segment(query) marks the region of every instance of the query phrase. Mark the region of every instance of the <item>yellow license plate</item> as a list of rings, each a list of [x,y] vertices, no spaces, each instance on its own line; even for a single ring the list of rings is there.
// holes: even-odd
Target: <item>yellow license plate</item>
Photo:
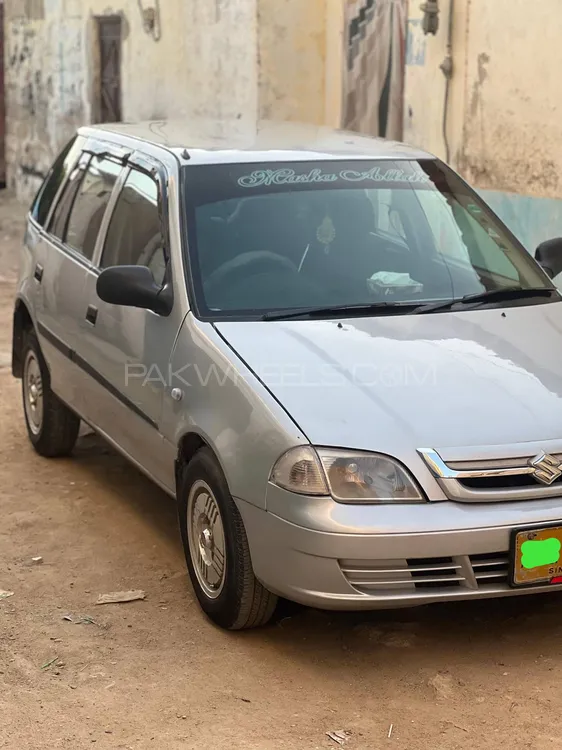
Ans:
[[[540,529],[527,529],[514,532],[512,539],[512,564],[511,585],[516,586],[530,586],[550,584],[562,584],[562,526]]]

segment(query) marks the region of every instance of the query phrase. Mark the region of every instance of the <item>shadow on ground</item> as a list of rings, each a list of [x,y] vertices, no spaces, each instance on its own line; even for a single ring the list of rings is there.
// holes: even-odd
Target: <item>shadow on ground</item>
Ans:
[[[521,659],[521,649],[531,642],[546,644],[543,650],[548,651],[548,642],[562,634],[562,597],[558,594],[545,593],[538,595],[439,604],[406,609],[365,612],[327,612],[309,609],[287,602],[282,602],[275,622],[262,631],[237,634],[237,638],[266,640],[278,649],[292,651],[292,655],[313,659],[315,650],[325,653],[326,648],[334,649],[339,658],[355,661],[355,669],[359,668],[366,651],[378,651],[380,657],[396,662],[404,652],[433,653],[437,648],[444,657],[456,662],[465,658],[478,659],[495,650],[502,653],[504,662]],[[183,565],[174,501],[117,454],[100,438],[92,433],[80,438],[73,460],[87,473],[103,484],[145,522],[149,523],[155,530],[177,553],[178,565]],[[309,640],[309,647],[302,649],[303,640]],[[365,662],[366,669],[372,669],[371,662]]]

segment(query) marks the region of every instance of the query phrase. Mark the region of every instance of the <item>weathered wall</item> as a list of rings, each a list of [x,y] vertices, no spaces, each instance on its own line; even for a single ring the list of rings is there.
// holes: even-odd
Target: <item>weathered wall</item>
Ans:
[[[25,198],[35,193],[40,175],[47,171],[54,155],[79,125],[96,120],[99,69],[95,16],[121,14],[123,19],[121,81],[123,118],[131,120],[202,116],[213,118],[274,118],[340,125],[341,119],[343,48],[343,0],[159,0],[55,0],[8,0],[10,10],[7,22],[8,146],[9,182]],[[159,6],[161,15],[153,34],[145,30],[139,5],[145,9]]]
[[[128,5],[129,34],[124,46],[123,74],[123,110],[125,119],[157,119],[199,115],[211,117],[254,117],[257,109],[256,28],[255,0],[160,0],[162,37],[157,42],[143,31],[137,0],[121,4]],[[95,0],[101,12],[108,7],[106,0]],[[154,0],[144,0],[144,8],[154,4]]]
[[[326,54],[327,32],[326,0],[257,0],[258,33],[259,37],[259,117],[266,119],[275,118],[323,124],[325,118]]]
[[[400,138],[402,131],[402,117],[406,0],[257,0],[259,52],[259,111],[261,116],[310,122],[348,128],[365,133]]]
[[[384,130],[390,137],[399,137],[400,123],[404,0],[159,0],[8,0],[7,26],[8,182],[23,197],[31,197],[55,155],[79,125],[98,120],[99,61],[96,16],[121,14],[123,22],[121,77],[123,119],[138,120],[199,116],[253,120],[257,117],[304,121],[335,126],[349,125],[365,132],[380,133],[380,112],[384,112]],[[376,22],[369,27],[367,45],[362,40],[366,25],[351,39],[349,29],[356,16],[369,10]],[[356,83],[360,90],[352,92],[365,115],[351,123],[343,105]],[[144,27],[142,10],[160,8],[160,16],[152,33]],[[350,42],[360,51],[351,70],[348,66]],[[359,75],[364,62],[368,63],[365,76]]]
[[[55,154],[76,128],[96,118],[96,15],[122,14],[124,23],[122,61],[122,106],[124,119],[137,120],[195,116],[255,118],[258,109],[257,30],[256,0],[167,0],[159,3],[161,11],[157,34],[145,32],[138,0],[8,0],[6,27],[7,144],[8,182],[22,197],[29,198],[37,188],[39,176],[47,171]],[[140,0],[143,8],[155,7],[155,0]]]
[[[260,118],[268,118],[325,124],[339,128],[342,123],[342,74],[345,58],[344,42],[345,0],[256,0],[258,31],[259,112]]]
[[[437,36],[424,36],[421,25],[422,13],[417,2],[410,2],[407,35],[404,122],[404,139],[445,159],[445,148],[442,130],[442,124],[445,90],[445,78],[439,67],[446,55],[448,15],[448,0],[441,3],[440,26]],[[468,4],[463,0],[456,0],[456,8],[453,40],[455,73],[448,110],[448,131],[452,156],[451,163],[456,166],[456,156],[462,147],[465,80],[467,10]]]
[[[535,241],[562,233],[562,212],[545,199],[562,199],[562,84],[559,79],[562,66],[562,48],[559,37],[562,26],[561,0],[541,0],[530,3],[525,0],[455,0],[453,35],[454,76],[451,82],[447,129],[451,150],[451,162],[471,183],[485,191],[502,217],[515,228],[522,240],[533,249]],[[449,0],[442,0],[439,32],[436,37],[424,37],[421,31],[421,13],[418,2],[411,3],[408,30],[405,111],[405,139],[444,158],[445,152],[442,128],[445,79],[439,67],[446,55]]]
[[[34,191],[37,184],[37,175],[46,172],[52,159],[53,152],[73,129],[84,121],[87,114],[82,90],[84,81],[83,74],[84,43],[81,19],[51,13],[51,0],[23,3],[19,0],[9,0],[6,7],[5,42],[5,63],[7,115],[6,122],[6,146],[9,184],[18,186],[19,191],[24,194]]]
[[[545,197],[562,198],[562,86],[560,75],[562,68],[562,50],[560,39],[562,28],[562,9],[560,0],[542,0],[529,3],[524,0],[496,0],[492,3],[481,0],[473,0],[470,11],[467,53],[467,96],[463,145],[459,155],[459,166],[483,187]]]

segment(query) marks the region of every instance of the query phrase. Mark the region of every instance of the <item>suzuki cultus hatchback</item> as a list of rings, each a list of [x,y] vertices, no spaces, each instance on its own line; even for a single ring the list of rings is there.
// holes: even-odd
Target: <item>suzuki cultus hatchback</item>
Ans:
[[[82,128],[56,160],[32,206],[28,219],[14,316],[13,374],[22,379],[24,411],[30,440],[40,455],[54,457],[71,453],[82,419],[176,500],[189,574],[200,604],[210,618],[225,628],[242,629],[269,621],[279,596],[319,608],[356,610],[412,606],[440,601],[528,594],[562,588],[562,303],[552,278],[562,271],[562,241],[545,242],[534,259],[466,183],[438,159],[400,144],[301,125],[263,123],[249,130],[242,123],[156,123]]]

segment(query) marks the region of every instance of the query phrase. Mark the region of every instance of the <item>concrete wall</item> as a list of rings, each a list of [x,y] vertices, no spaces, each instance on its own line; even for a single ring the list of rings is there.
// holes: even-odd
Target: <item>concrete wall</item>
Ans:
[[[256,63],[257,27],[254,0],[168,0],[160,2],[162,35],[158,43],[144,32],[136,0],[124,3],[129,6],[130,30],[125,44],[122,74],[123,78],[123,106],[125,119],[151,119],[200,116],[226,118],[241,116],[254,118],[257,110],[257,76]],[[106,0],[98,0],[99,14],[106,5]],[[155,0],[145,1],[144,5],[148,8]]]
[[[49,2],[26,3],[30,15],[24,16],[25,5],[18,1],[8,0],[6,11],[5,69],[7,114],[6,121],[6,142],[8,173],[8,182],[12,187],[17,183],[22,192],[33,190],[37,183],[36,175],[47,171],[53,153],[73,129],[88,117],[84,93],[83,59],[85,54],[83,28],[80,20],[73,17],[61,17],[49,16]]]
[[[325,118],[325,103],[322,93],[325,89],[325,66],[327,37],[326,22],[326,0],[257,0],[259,32],[259,51],[260,69],[259,73],[260,115],[264,119],[276,118],[288,120],[302,120],[322,125]]]
[[[451,149],[451,163],[473,184],[482,190],[505,221],[513,227],[530,250],[537,242],[562,233],[562,159],[562,85],[560,81],[562,50],[560,39],[562,9],[560,0],[454,0],[453,59],[455,68],[450,90],[447,131]],[[444,158],[445,152],[442,128],[445,79],[439,67],[446,54],[449,0],[441,0],[440,28],[436,37],[422,35],[420,3],[410,2],[408,30],[405,108],[405,139]]]
[[[138,0],[8,0],[6,24],[7,149],[8,183],[25,199],[35,192],[40,176],[48,170],[53,157],[78,127],[96,118],[97,43],[95,15],[122,14],[124,25],[121,75],[123,119],[134,120],[196,116],[255,118],[258,110],[257,31],[256,0],[167,0],[159,3],[161,13],[156,34],[146,33]],[[140,0],[143,8],[155,7],[155,0]]]
[[[79,125],[97,120],[99,68],[96,16],[121,14],[123,19],[122,64],[122,113],[125,120],[157,119],[200,116],[254,120],[259,117],[299,120],[338,125],[341,115],[343,0],[159,0],[51,0],[7,0],[6,49],[8,183],[26,200],[35,193],[41,176],[48,170],[54,156]],[[152,34],[146,31],[139,5],[144,9],[160,7],[160,16]]]

